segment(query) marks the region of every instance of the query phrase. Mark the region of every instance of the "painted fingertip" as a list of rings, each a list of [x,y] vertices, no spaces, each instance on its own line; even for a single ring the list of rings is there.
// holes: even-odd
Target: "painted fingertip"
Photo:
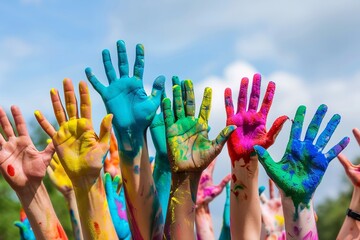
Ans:
[[[144,55],[144,45],[142,44],[137,44],[136,47],[136,54],[139,55]]]
[[[259,195],[260,195],[264,192],[266,188],[264,186],[260,186],[258,189]]]
[[[227,98],[232,96],[232,90],[230,88],[226,88],[224,92],[224,96]]]
[[[261,74],[259,73],[255,73],[253,77],[254,82],[256,80],[257,81],[261,80]]]
[[[42,120],[42,115],[40,111],[38,110],[37,109],[34,113],[35,117],[40,120],[41,118]]]
[[[52,142],[52,139],[50,138],[46,140],[46,143],[49,144]]]
[[[166,81],[165,76],[161,75],[157,77],[154,82],[153,87],[154,89],[158,90],[162,90],[164,89],[165,81],[165,79]]]
[[[254,148],[255,152],[261,157],[263,156],[266,150],[262,147],[258,145],[255,145]]]
[[[50,93],[52,95],[57,95],[57,89],[53,88],[51,88]]]
[[[117,42],[117,46],[125,46],[125,44],[124,40],[118,40]]]
[[[92,69],[90,67],[86,67],[88,68],[85,68],[85,73],[88,78],[92,76],[93,76]]]
[[[104,49],[102,52],[102,56],[105,57],[106,55],[106,57],[110,55],[110,51],[108,49]]]

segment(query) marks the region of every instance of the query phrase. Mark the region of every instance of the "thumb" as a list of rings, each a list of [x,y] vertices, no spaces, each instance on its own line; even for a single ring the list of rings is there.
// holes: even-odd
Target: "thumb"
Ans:
[[[50,142],[43,151],[42,153],[43,155],[43,161],[46,166],[49,166],[50,162],[51,161],[53,156],[55,152],[55,148],[52,142]]]
[[[258,158],[260,162],[263,166],[269,177],[272,179],[279,173],[279,168],[265,148],[262,147],[258,145],[256,145],[255,144],[254,149],[258,156]]]
[[[284,115],[276,119],[270,129],[268,133],[267,134],[267,139],[266,143],[264,147],[267,148],[273,144],[275,140],[283,126],[286,121],[286,120],[290,119],[288,117]]]
[[[217,156],[221,151],[223,147],[233,131],[237,128],[236,127],[235,125],[231,125],[226,127],[220,132],[220,133],[214,141],[213,139],[213,144],[215,147],[215,155]]]
[[[345,170],[347,172],[352,165],[352,164],[344,154],[340,153],[337,157],[340,163],[341,163]]]
[[[151,91],[151,96],[152,100],[156,106],[159,106],[161,101],[162,96],[164,91],[165,78],[164,76],[160,76],[156,78],[153,84],[152,93]]]
[[[101,123],[100,130],[99,138],[99,142],[107,145],[108,146],[110,142],[110,137],[111,133],[112,123],[113,115],[111,114],[107,114],[103,119]]]

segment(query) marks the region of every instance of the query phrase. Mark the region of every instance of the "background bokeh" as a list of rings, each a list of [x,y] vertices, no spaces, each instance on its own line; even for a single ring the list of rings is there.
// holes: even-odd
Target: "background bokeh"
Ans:
[[[107,84],[102,65],[101,51],[106,48],[110,50],[116,65],[116,41],[122,39],[126,42],[130,64],[134,61],[135,45],[141,42],[145,47],[145,65],[144,84],[147,90],[151,89],[152,81],[159,75],[166,75],[167,94],[170,95],[171,77],[176,74],[182,79],[194,80],[198,106],[205,86],[213,87],[213,104],[210,120],[211,130],[210,134],[213,139],[225,124],[223,93],[226,86],[231,88],[236,99],[241,77],[251,77],[256,71],[263,75],[263,90],[269,81],[277,83],[277,90],[268,121],[268,128],[276,117],[285,114],[292,118],[298,106],[303,103],[308,109],[306,119],[308,123],[316,109],[322,102],[330,106],[323,127],[335,112],[342,116],[342,121],[326,149],[335,144],[344,136],[349,136],[353,139],[344,153],[353,161],[360,153],[356,142],[352,137],[351,128],[360,127],[360,71],[359,67],[360,59],[360,4],[357,0],[329,1],[313,1],[307,0],[299,2],[281,0],[269,1],[242,1],[236,0],[222,1],[158,0],[137,2],[133,1],[101,1],[15,0],[13,1],[0,1],[0,105],[7,110],[14,104],[20,107],[29,123],[33,121],[33,112],[39,108],[49,119],[53,116],[49,94],[51,87],[62,89],[62,79],[69,77],[76,83],[85,79],[84,68],[90,66],[103,83]],[[330,165],[314,197],[316,206],[324,202],[328,198],[336,199],[346,188],[342,166],[335,159]],[[284,151],[290,128],[290,120],[284,127],[276,143],[269,150],[275,159],[280,159]],[[224,193],[211,204],[216,236],[218,236],[222,221]],[[230,162],[225,148],[215,167],[215,181],[219,181],[230,171]],[[92,90],[94,125],[99,126],[105,111],[101,98]],[[261,174],[261,184],[266,184],[268,178],[262,169]],[[4,211],[13,211],[0,206],[0,219]],[[154,156],[154,150],[150,143],[150,152]],[[12,222],[7,221],[8,228],[12,228]],[[16,201],[16,196],[10,196],[12,200]]]

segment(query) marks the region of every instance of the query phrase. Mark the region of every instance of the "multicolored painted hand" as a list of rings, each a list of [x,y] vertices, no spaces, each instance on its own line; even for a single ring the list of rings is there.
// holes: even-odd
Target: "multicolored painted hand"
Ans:
[[[50,163],[50,165],[47,169],[47,172],[50,178],[50,179],[56,188],[66,197],[68,196],[71,191],[73,191],[73,188],[71,180],[70,180],[65,171],[57,155],[57,153],[55,153]]]
[[[110,174],[113,179],[116,175],[121,176],[121,172],[119,164],[120,164],[120,159],[118,150],[118,146],[116,138],[113,132],[111,133],[110,144],[110,148],[109,153],[105,159],[104,162],[104,172]]]
[[[338,159],[343,166],[348,177],[351,181],[355,188],[356,187],[360,187],[360,164],[356,165],[352,164],[349,160],[345,155],[340,153],[337,157],[338,157]],[[353,134],[355,138],[359,145],[360,145],[360,130],[356,128],[354,129],[353,130]]]
[[[34,240],[36,239],[33,231],[32,230],[30,223],[23,209],[21,209],[20,212],[20,221],[16,221],[15,220],[14,225],[19,228],[20,234],[20,239],[23,240]]]
[[[284,235],[283,231],[285,231],[284,218],[281,199],[280,197],[275,197],[274,184],[272,180],[269,180],[269,197],[268,199],[263,191],[260,195],[260,199],[261,215],[263,227],[265,231],[265,240],[276,239],[276,240],[280,237]]]
[[[311,199],[325,172],[331,160],[339,154],[349,143],[349,138],[345,137],[327,152],[323,154],[323,151],[340,121],[340,116],[336,114],[333,116],[323,131],[319,136],[315,144],[314,142],[319,130],[322,121],[327,109],[327,105],[320,105],[315,114],[307,130],[304,140],[300,140],[306,110],[306,106],[300,106],[297,110],[291,129],[290,138],[283,158],[278,162],[274,162],[270,155],[263,147],[259,146],[254,147],[259,159],[269,176],[286,196],[291,198],[297,211],[298,207],[300,203],[307,205]]]
[[[105,189],[106,193],[106,197],[108,201],[108,205],[111,216],[118,238],[122,240],[131,239],[131,234],[126,211],[126,205],[124,191],[121,185],[121,180],[119,176],[115,176],[112,180],[110,173],[105,173],[104,178]]]
[[[212,92],[211,88],[206,88],[205,91],[198,118],[194,118],[195,110],[194,99],[192,95],[187,92],[193,92],[193,83],[189,80],[185,80],[184,85],[186,95],[186,99],[183,103],[181,87],[177,85],[173,87],[174,115],[171,108],[171,103],[170,99],[166,98],[163,101],[164,116],[168,149],[168,153],[172,172],[185,172],[183,171],[201,172],[207,167],[220,152],[230,135],[236,127],[234,126],[229,126],[222,130],[215,140],[212,141],[208,139],[208,121],[211,105]]]
[[[223,217],[223,223],[220,235],[219,240],[231,240],[230,223],[230,183],[229,183],[227,184],[226,185],[226,198],[224,206]]]
[[[4,133],[4,135],[0,135],[0,167],[1,173],[12,188],[17,192],[25,188],[32,187],[36,188],[41,184],[42,180],[46,173],[46,169],[50,162],[54,149],[53,144],[48,144],[44,151],[38,151],[34,145],[28,133],[25,121],[19,108],[12,105],[11,110],[15,123],[15,128],[14,130],[4,110],[0,106],[0,123]]]
[[[272,104],[275,91],[275,83],[271,82],[269,83],[261,106],[259,112],[257,112],[259,102],[261,82],[261,74],[255,74],[253,78],[252,89],[250,96],[250,101],[247,109],[247,94],[249,79],[244,77],[241,81],[237,107],[237,111],[234,115],[234,108],[232,98],[232,93],[230,88],[225,89],[225,105],[227,117],[226,125],[235,125],[238,127],[228,140],[228,150],[233,165],[234,167],[234,161],[238,161],[240,159],[244,159],[246,164],[250,159],[250,154],[254,151],[253,146],[258,145],[267,148],[273,144],[278,134],[287,118],[286,116],[282,116],[276,119],[269,131],[266,130],[266,124],[268,113]]]
[[[196,203],[198,206],[204,204],[208,204],[220,194],[230,180],[231,179],[231,175],[229,174],[223,178],[219,185],[214,185],[213,182],[213,173],[216,161],[216,159],[209,164],[209,165],[202,173],[200,179],[198,187]]]
[[[81,118],[78,114],[78,108],[73,85],[70,79],[65,79],[63,82],[66,106],[67,116],[61,102],[59,94],[55,88],[50,91],[55,115],[60,128],[57,132],[54,128],[39,111],[34,112],[39,123],[46,133],[51,137],[60,161],[73,185],[86,183],[91,185],[99,178],[101,170],[103,166],[102,160],[109,148],[112,115],[107,115],[103,120],[101,124],[99,137],[93,130],[91,112],[91,102],[88,88],[85,82],[81,81],[79,84],[80,100],[80,110]]]
[[[164,89],[164,83],[165,79],[162,75],[154,81],[153,88],[151,95],[147,96],[143,87],[144,55],[144,47],[140,43],[136,47],[136,58],[134,68],[134,73],[133,77],[129,77],[129,67],[124,40],[117,41],[118,63],[120,77],[118,78],[110,58],[110,54],[108,50],[104,50],[102,54],[104,66],[109,84],[108,88],[102,85],[94,75],[89,67],[85,71],[88,79],[97,92],[101,95],[108,112],[114,114],[114,119],[113,123],[120,150],[135,154],[139,153],[139,148],[144,144],[142,139],[146,129],[151,123],[155,115],[157,109],[160,103],[162,93]]]

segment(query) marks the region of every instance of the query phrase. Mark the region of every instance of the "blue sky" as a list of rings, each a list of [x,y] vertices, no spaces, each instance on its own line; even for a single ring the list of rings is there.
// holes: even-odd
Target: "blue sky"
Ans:
[[[70,77],[75,83],[85,79],[84,68],[90,65],[96,75],[106,84],[100,52],[107,47],[113,54],[113,59],[116,63],[116,40],[121,39],[126,41],[130,63],[134,60],[135,45],[142,42],[145,47],[145,67],[144,84],[149,90],[154,78],[161,74],[166,76],[168,90],[171,83],[171,76],[176,75],[183,79],[192,79],[195,84],[199,106],[203,88],[207,86],[213,87],[213,108],[210,123],[212,127],[210,135],[214,138],[224,125],[225,115],[223,103],[223,89],[231,87],[236,98],[241,77],[246,76],[250,78],[255,71],[263,74],[263,88],[271,80],[277,83],[277,91],[268,122],[268,127],[277,116],[287,114],[292,118],[298,105],[304,104],[308,107],[307,122],[319,104],[326,103],[329,107],[329,112],[323,124],[335,113],[341,113],[343,120],[328,146],[335,145],[345,134],[353,139],[345,153],[352,158],[360,155],[358,147],[351,133],[351,128],[360,127],[360,96],[357,92],[360,88],[360,34],[358,30],[360,21],[360,3],[355,0],[333,1],[305,1],[297,2],[281,0],[273,1],[190,1],[160,0],[138,2],[132,1],[65,1],[21,0],[17,1],[1,1],[0,7],[0,103],[6,110],[13,104],[19,105],[29,122],[35,109],[41,109],[48,117],[52,116],[49,91],[53,86],[61,91],[63,78]],[[316,203],[328,196],[335,196],[343,187],[342,168],[336,159],[331,164],[315,196]],[[290,123],[287,123],[274,146],[269,151],[280,160],[288,138]],[[96,92],[92,91],[94,123],[97,127],[105,112],[101,99]],[[215,171],[215,180],[219,182],[229,169],[229,162],[225,148]],[[220,196],[212,205],[216,233],[220,227],[224,196]],[[261,171],[262,184],[266,182],[266,175]]]

